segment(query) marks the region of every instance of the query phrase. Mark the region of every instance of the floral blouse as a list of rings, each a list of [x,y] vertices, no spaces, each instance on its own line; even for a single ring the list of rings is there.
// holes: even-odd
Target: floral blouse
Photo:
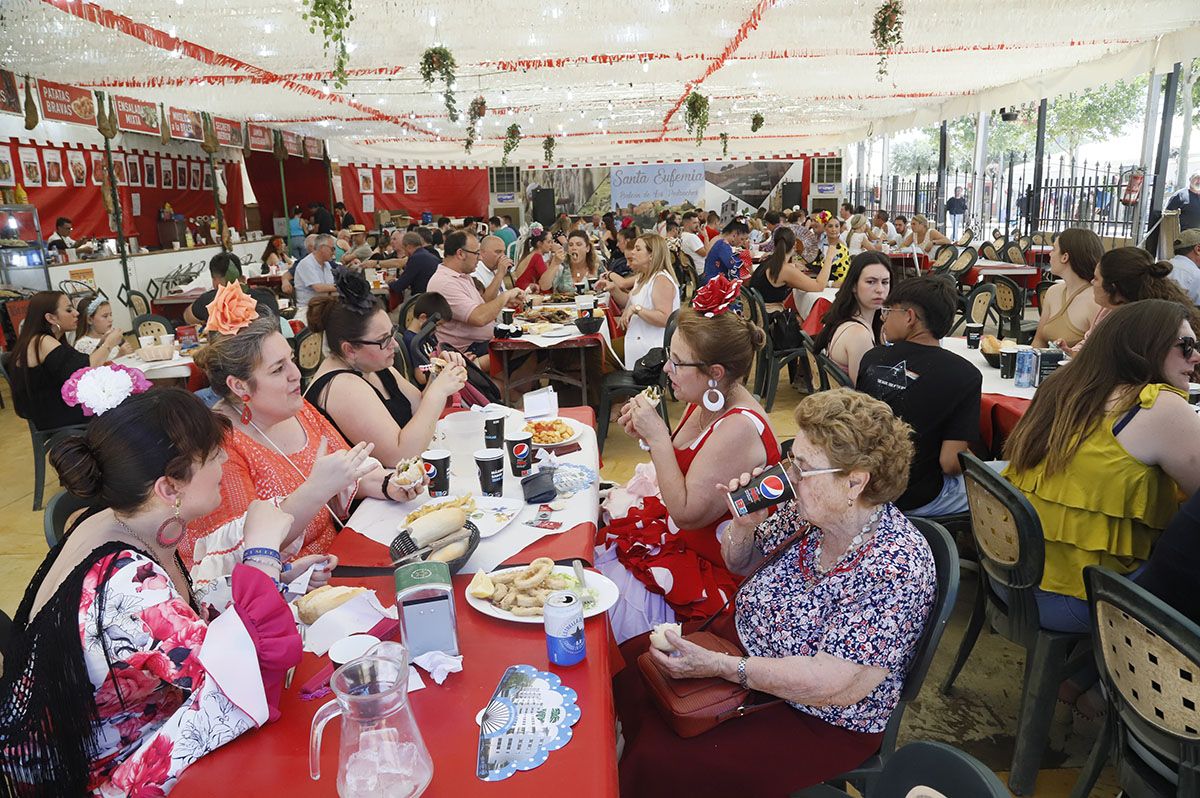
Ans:
[[[740,639],[749,655],[766,657],[813,656],[820,652],[861,665],[886,669],[888,674],[873,692],[855,705],[816,707],[792,703],[796,709],[848,730],[871,733],[882,732],[893,712],[936,593],[935,564],[926,540],[895,506],[889,503],[880,517],[875,534],[863,547],[822,576],[815,566],[823,535],[820,529],[812,526],[807,536],[745,583],[737,596],[735,622]],[[755,543],[766,555],[808,522],[798,517],[795,502],[789,502],[756,529]]]
[[[255,718],[253,704],[240,698],[242,687],[222,678],[226,690],[202,663],[202,648],[210,629],[175,590],[173,583],[157,563],[134,550],[125,550],[99,559],[85,577],[80,602],[79,631],[100,722],[89,785],[94,795],[111,796],[162,796],[170,790],[183,770],[195,760],[260,724],[266,717]],[[242,661],[245,678],[259,683],[249,689],[261,692],[263,687],[253,648],[239,652],[249,655],[250,662]],[[113,567],[103,588],[103,602],[98,601],[101,578]],[[101,603],[103,607],[103,641],[98,627]],[[287,610],[276,592],[274,601]],[[298,660],[298,639],[292,643]],[[105,646],[112,661],[105,660]]]

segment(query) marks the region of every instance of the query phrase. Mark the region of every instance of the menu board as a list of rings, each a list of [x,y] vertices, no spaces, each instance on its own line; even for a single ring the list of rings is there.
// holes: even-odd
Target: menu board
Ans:
[[[244,145],[244,141],[242,129],[242,125],[239,121],[213,116],[213,124],[219,145],[241,149]]]
[[[169,112],[169,124],[171,137],[175,139],[198,141],[203,141],[203,127],[201,117],[198,112],[170,107]]]
[[[13,72],[6,70],[0,70],[0,112],[15,114],[21,114],[21,99],[18,93],[17,81]]]
[[[285,148],[288,154],[294,156],[299,157],[303,155],[303,141],[300,135],[287,131],[283,131],[282,134]]]
[[[321,159],[323,156],[323,140],[308,137],[304,137],[304,149],[310,159]]]
[[[250,149],[254,151],[267,152],[273,152],[273,141],[272,130],[264,126],[248,123],[247,128]]]
[[[114,105],[117,116],[118,128],[123,131],[134,132],[156,135],[160,132],[157,108],[156,104],[121,96],[114,96]]]
[[[43,119],[91,125],[96,125],[96,104],[91,91],[44,80],[37,80]]]

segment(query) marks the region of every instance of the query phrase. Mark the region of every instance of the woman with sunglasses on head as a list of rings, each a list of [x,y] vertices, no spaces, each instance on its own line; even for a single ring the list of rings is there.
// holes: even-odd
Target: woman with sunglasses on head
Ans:
[[[337,279],[338,294],[318,298],[308,305],[308,327],[325,336],[326,356],[304,396],[350,444],[374,443],[374,456],[389,465],[417,456],[429,447],[437,421],[449,398],[462,389],[467,373],[457,352],[443,355],[452,364],[430,379],[424,393],[412,384],[393,366],[398,343],[395,329],[382,303],[372,293],[369,285],[359,274],[345,273]]]
[[[921,639],[938,588],[934,560],[926,540],[892,502],[904,492],[912,450],[911,429],[882,402],[841,387],[812,395],[799,402],[795,414],[798,430],[786,468],[796,496],[768,517],[768,509],[735,519],[724,527],[720,545],[725,567],[746,579],[728,594],[733,616],[719,616],[706,630],[737,646],[738,654],[717,653],[666,630],[670,653],[650,648],[645,635],[621,646],[627,663],[647,650],[655,665],[675,680],[718,678],[764,694],[753,701],[783,700],[688,739],[677,736],[656,708],[637,667],[625,667],[614,680],[614,699],[626,746],[619,765],[621,796],[783,796],[859,766],[877,752]],[[762,470],[755,467],[719,484],[718,494],[743,488]]]
[[[1175,302],[1149,299],[1117,308],[1094,332],[1078,355],[1044,380],[1004,448],[1009,461],[1003,475],[1025,494],[1040,517],[1046,542],[1044,572],[1036,594],[1042,626],[1056,631],[1086,633],[1091,626],[1082,569],[1096,564],[1133,577],[1140,571],[1158,537],[1179,507],[1178,494],[1193,495],[1200,486],[1200,419],[1187,402],[1189,380],[1200,359],[1187,308]]]
[[[719,533],[729,521],[730,511],[725,495],[713,487],[733,474],[778,462],[779,448],[764,410],[743,383],[758,351],[766,341],[762,330],[730,310],[740,288],[719,275],[697,292],[693,305],[680,310],[665,369],[676,397],[688,405],[679,426],[672,433],[644,394],[639,394],[622,407],[620,422],[628,433],[644,442],[650,453],[653,473],[641,468],[622,494],[636,504],[622,517],[616,517],[598,534],[597,567],[620,586],[623,599],[608,613],[618,642],[642,633],[661,622],[702,618],[718,610],[738,581],[724,566],[720,552]],[[616,504],[611,498],[606,507],[612,512]]]

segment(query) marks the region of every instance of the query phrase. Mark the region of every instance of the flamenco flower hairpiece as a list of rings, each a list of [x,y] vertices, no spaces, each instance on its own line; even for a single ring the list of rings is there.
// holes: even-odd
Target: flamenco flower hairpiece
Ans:
[[[368,314],[376,308],[376,303],[369,284],[364,277],[355,272],[345,271],[336,279],[335,283],[341,302],[350,309],[359,314]]]
[[[822,225],[826,224],[831,218],[831,214],[827,211],[821,211],[813,215],[818,221]]]
[[[711,318],[725,312],[737,299],[740,294],[741,280],[731,281],[723,275],[718,275],[710,280],[696,292],[692,304],[695,311],[706,317]]]
[[[545,230],[542,224],[538,222],[533,222],[528,229],[528,237],[534,239],[541,239],[545,234]]]
[[[623,230],[628,228],[633,225],[634,221],[632,217],[623,217],[620,224],[620,229]]]
[[[223,335],[233,335],[250,324],[254,320],[258,318],[257,306],[255,300],[242,290],[239,282],[234,281],[218,288],[214,299],[207,307],[209,318],[207,329]]]
[[[80,406],[85,416],[98,416],[116,407],[132,395],[147,391],[153,386],[140,370],[117,364],[108,364],[103,366],[82,368],[74,372],[62,386],[61,395],[67,406]]]

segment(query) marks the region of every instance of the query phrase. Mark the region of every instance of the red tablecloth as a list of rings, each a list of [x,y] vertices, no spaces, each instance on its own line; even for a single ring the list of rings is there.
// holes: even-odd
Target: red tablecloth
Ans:
[[[921,253],[915,255],[911,252],[906,252],[896,251],[887,253],[894,266],[905,267],[910,267],[914,265],[914,261],[921,272],[927,271],[930,266],[930,261],[928,255]]]
[[[803,320],[801,326],[803,331],[814,337],[820,333],[823,328],[822,318],[831,306],[831,302],[823,297],[817,299],[814,303],[808,314]]]
[[[984,393],[981,398],[980,432],[982,441],[996,457],[1000,456],[1003,443],[1009,436],[1017,423],[1030,405],[1030,400],[998,394]]]

